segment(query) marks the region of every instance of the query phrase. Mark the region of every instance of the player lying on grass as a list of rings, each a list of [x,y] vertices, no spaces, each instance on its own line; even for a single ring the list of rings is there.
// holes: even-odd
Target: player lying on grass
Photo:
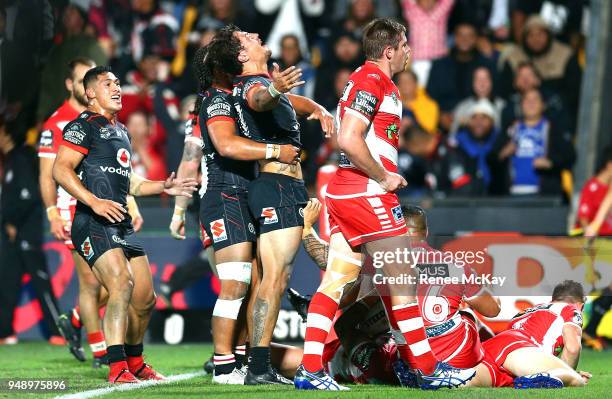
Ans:
[[[525,310],[514,317],[509,329],[484,342],[485,358],[478,366],[476,376],[466,386],[493,387],[505,387],[513,385],[517,388],[556,388],[571,386],[584,386],[591,377],[590,373],[576,370],[581,353],[582,309],[585,300],[582,286],[576,282],[567,279],[554,288],[551,302],[542,304]]]
[[[408,351],[395,321],[388,319],[383,302],[389,300],[388,296],[379,297],[373,279],[366,274],[361,277],[356,284],[346,290],[340,302],[341,315],[333,325],[337,337],[326,339],[323,355],[323,365],[333,378],[351,382],[375,382],[398,383],[398,376],[404,385],[416,386],[416,380],[402,362],[398,362],[398,352]],[[495,317],[500,311],[499,301],[480,286],[463,284],[442,286],[421,285],[417,292],[429,342],[436,356],[455,367],[468,368],[476,366],[484,356],[474,316],[466,312],[459,312],[459,306],[462,300],[486,317]],[[328,245],[317,237],[311,225],[317,220],[320,209],[318,201],[313,200],[305,209],[305,232],[303,240],[307,251],[321,269],[325,269]],[[418,207],[408,207],[403,210],[414,250],[435,251],[426,244],[427,224],[424,211]],[[447,266],[446,272],[450,275],[458,273],[472,273],[471,269]],[[410,367],[415,369],[417,365],[413,357],[406,352],[405,355],[410,361]]]

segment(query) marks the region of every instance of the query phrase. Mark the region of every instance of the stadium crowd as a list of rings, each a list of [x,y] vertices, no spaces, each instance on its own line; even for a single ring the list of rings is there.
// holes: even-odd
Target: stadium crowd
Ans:
[[[309,96],[333,113],[350,73],[365,61],[361,46],[362,28],[376,17],[392,17],[406,25],[412,54],[411,69],[396,77],[403,103],[403,119],[398,129],[402,138],[399,169],[410,184],[399,195],[424,196],[483,195],[563,195],[571,192],[571,168],[576,157],[573,143],[584,54],[584,24],[588,1],[554,0],[354,0],[350,1],[256,0],[164,1],[154,0],[27,0],[5,2],[0,12],[2,67],[0,113],[18,143],[26,140],[35,145],[42,124],[67,96],[61,77],[67,75],[66,64],[77,56],[92,58],[98,65],[111,65],[123,84],[123,107],[118,119],[130,127],[133,136],[135,168],[151,179],[162,179],[180,163],[184,131],[183,123],[198,87],[191,63],[196,50],[211,39],[216,31],[229,22],[260,35],[273,51],[274,60],[283,68],[294,65],[301,67],[306,84],[294,89],[295,93]],[[303,166],[307,185],[312,186],[319,166],[338,161],[333,141],[325,141],[316,123],[302,119]]]

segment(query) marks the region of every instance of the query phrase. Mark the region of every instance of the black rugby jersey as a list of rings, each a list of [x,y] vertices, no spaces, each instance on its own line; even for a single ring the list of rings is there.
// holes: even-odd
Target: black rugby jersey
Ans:
[[[234,104],[238,113],[238,120],[241,134],[246,137],[259,142],[277,144],[290,144],[301,148],[300,133],[300,126],[298,122],[294,108],[285,94],[280,94],[279,104],[271,110],[263,112],[257,112],[249,108],[246,95],[251,88],[258,85],[261,85],[267,88],[271,83],[266,73],[261,75],[245,75],[237,76],[234,80],[234,85],[233,94]]]
[[[255,163],[251,161],[241,161],[221,156],[214,146],[208,130],[207,125],[216,121],[226,120],[236,124],[237,115],[231,100],[231,93],[220,88],[212,87],[204,92],[197,125],[193,127],[189,121],[186,130],[186,141],[192,138],[201,139],[203,156],[202,163],[203,180],[201,194],[210,189],[226,189],[237,188],[246,189],[250,181],[254,178],[255,170]],[[239,134],[237,125],[235,133]]]
[[[85,187],[98,198],[111,200],[120,203],[127,209],[127,196],[129,192],[131,171],[131,142],[126,127],[118,121],[113,125],[107,118],[100,114],[88,111],[84,111],[75,119],[67,124],[64,129],[62,145],[69,147],[85,155],[82,161],[78,166],[76,172]],[[76,211],[90,214],[103,224],[113,224],[105,218],[97,215],[86,205],[78,201]],[[125,214],[126,219],[121,223],[127,223],[131,221],[129,214]]]

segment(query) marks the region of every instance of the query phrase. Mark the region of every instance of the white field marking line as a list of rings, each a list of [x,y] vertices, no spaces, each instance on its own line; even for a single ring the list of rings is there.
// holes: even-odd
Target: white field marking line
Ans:
[[[160,381],[150,380],[135,384],[124,384],[75,393],[71,394],[57,396],[53,399],[84,399],[97,397],[116,392],[121,392],[150,387],[194,378],[207,375],[206,371],[200,371],[198,372],[181,374],[170,376],[165,379]]]

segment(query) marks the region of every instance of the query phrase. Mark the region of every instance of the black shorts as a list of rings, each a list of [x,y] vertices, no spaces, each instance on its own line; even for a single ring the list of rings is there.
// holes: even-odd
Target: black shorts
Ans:
[[[200,206],[200,223],[211,240],[215,251],[237,244],[245,242],[256,242],[256,232],[254,222],[248,208],[247,195],[246,190],[240,189],[228,189],[226,190],[212,190],[206,191],[201,199]]]
[[[121,248],[128,260],[137,257],[146,255],[141,243],[135,237],[131,222],[105,225],[96,220],[94,216],[77,211],[74,217],[72,224],[71,236],[75,249],[86,261],[92,268],[98,258],[108,251],[115,248]]]
[[[261,173],[258,177],[249,184],[249,208],[253,216],[257,220],[258,234],[262,234],[277,230],[304,225],[303,210],[308,201],[308,194],[303,181],[284,175],[272,173]]]

